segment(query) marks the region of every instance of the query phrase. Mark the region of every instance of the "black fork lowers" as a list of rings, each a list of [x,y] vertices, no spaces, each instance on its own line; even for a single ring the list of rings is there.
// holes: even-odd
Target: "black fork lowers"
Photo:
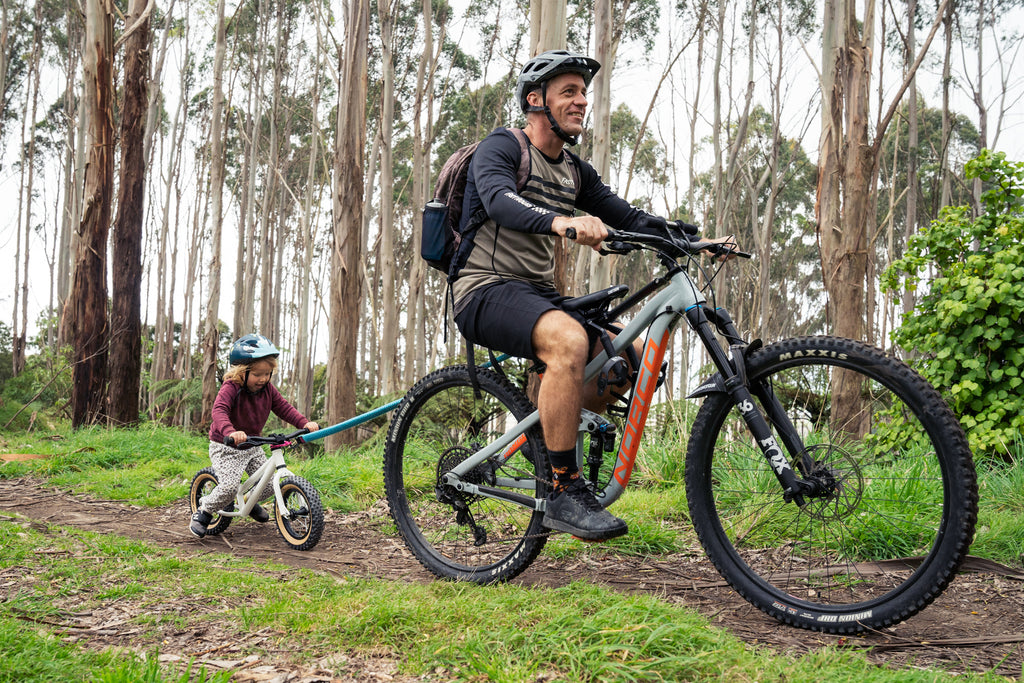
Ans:
[[[716,326],[726,338],[734,342],[742,341],[728,313],[723,309],[715,310],[699,305],[686,310],[686,316],[689,324],[699,337],[707,350],[728,392],[781,486],[786,500],[791,501],[802,507],[805,503],[804,494],[813,492],[813,485],[797,475],[772,432],[769,420],[778,428],[784,444],[791,454],[800,454],[799,466],[807,472],[812,465],[796,430],[768,387],[759,384],[756,388],[759,400],[769,414],[767,419],[757,406],[747,380],[744,358],[745,344],[733,343],[730,347],[732,354],[731,360],[716,336],[709,319],[713,319]]]

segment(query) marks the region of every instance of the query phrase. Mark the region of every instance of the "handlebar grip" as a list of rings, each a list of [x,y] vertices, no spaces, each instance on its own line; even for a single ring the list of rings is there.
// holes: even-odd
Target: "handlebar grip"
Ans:
[[[228,435],[224,437],[223,443],[228,446],[230,447],[234,447],[235,446],[235,442],[233,438],[229,435]]]
[[[571,240],[575,240],[577,236],[577,232],[575,228],[570,227],[565,230],[565,237]]]

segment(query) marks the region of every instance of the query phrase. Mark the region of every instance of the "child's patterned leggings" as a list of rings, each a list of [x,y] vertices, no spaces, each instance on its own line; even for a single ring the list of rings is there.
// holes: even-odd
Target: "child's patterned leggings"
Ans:
[[[242,450],[211,441],[209,448],[209,455],[218,480],[217,486],[207,495],[201,498],[199,507],[212,515],[232,505],[241,484],[241,476],[243,472],[252,475],[267,459],[262,448],[258,447]],[[273,485],[271,480],[256,499],[261,501],[273,494]]]

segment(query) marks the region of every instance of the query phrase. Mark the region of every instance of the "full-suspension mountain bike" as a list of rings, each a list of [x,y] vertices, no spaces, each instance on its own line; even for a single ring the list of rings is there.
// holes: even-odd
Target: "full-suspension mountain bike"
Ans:
[[[582,472],[605,508],[617,500],[629,482],[671,334],[682,319],[698,336],[716,370],[688,396],[702,399],[689,436],[684,475],[690,519],[709,559],[737,592],[764,612],[790,625],[839,634],[887,626],[915,615],[946,588],[969,550],[977,517],[977,485],[972,457],[960,424],[938,392],[904,362],[860,342],[828,336],[792,338],[766,345],[744,341],[725,309],[715,306],[709,277],[704,291],[686,271],[700,250],[721,248],[704,241],[690,242],[680,224],[669,223],[659,235],[612,231],[604,244],[609,252],[652,251],[663,268],[641,290],[613,306],[629,292],[622,284],[570,301],[599,330],[603,349],[587,366],[584,378],[608,384],[627,371],[632,381],[621,423],[584,410],[576,449]],[[444,367],[422,378],[405,396],[392,419],[386,441],[383,473],[390,513],[409,550],[437,577],[483,583],[507,581],[525,570],[540,553],[551,531],[541,525],[551,478],[537,412],[522,390],[498,368],[487,369],[470,364]],[[620,359],[642,335],[645,341],[634,370]],[[646,303],[620,328],[614,323],[645,299]]]
[[[216,512],[206,531],[207,536],[217,535],[226,530],[234,517],[246,517],[259,502],[253,492],[260,492],[271,482],[274,494],[274,516],[279,533],[286,544],[297,550],[310,550],[319,542],[325,526],[323,506],[318,492],[308,481],[288,470],[283,457],[283,449],[304,443],[302,436],[309,433],[306,428],[287,434],[270,434],[266,436],[249,436],[245,442],[237,445],[227,437],[227,445],[241,449],[270,445],[271,456],[241,484],[234,503],[229,509]],[[206,467],[195,474],[191,483],[189,495],[190,513],[199,509],[199,501],[217,486],[218,480],[214,467]]]

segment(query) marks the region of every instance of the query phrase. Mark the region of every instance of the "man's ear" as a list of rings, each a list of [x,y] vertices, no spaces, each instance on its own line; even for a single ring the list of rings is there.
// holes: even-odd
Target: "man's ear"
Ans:
[[[543,107],[543,99],[541,90],[539,88],[532,91],[527,94],[527,100],[528,104],[534,107]]]

